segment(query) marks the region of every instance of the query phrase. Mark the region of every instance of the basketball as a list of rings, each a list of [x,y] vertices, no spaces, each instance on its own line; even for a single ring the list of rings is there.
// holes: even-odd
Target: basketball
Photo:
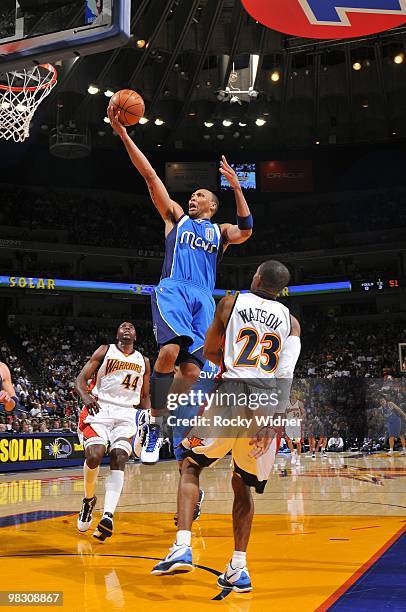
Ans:
[[[110,106],[113,106],[115,114],[120,111],[119,121],[126,126],[131,126],[137,124],[144,115],[145,111],[145,106],[143,98],[135,91],[127,89],[123,89],[115,93],[112,97],[110,102]]]

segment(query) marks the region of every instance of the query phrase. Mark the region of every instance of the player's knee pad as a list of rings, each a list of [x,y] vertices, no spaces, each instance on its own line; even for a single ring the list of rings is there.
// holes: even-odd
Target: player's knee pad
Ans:
[[[124,451],[129,455],[127,456],[131,456],[132,452],[132,447],[131,443],[127,440],[121,439],[117,440],[111,444],[110,451],[111,453],[111,451],[119,449]]]

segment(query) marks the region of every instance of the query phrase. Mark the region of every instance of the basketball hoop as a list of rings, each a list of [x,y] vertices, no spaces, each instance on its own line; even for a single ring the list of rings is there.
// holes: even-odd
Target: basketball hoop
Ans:
[[[4,73],[0,73],[0,138],[8,140],[12,138],[15,142],[23,142],[29,135],[30,124],[39,105],[50,93],[57,82],[57,70],[50,64],[42,64],[33,68]]]

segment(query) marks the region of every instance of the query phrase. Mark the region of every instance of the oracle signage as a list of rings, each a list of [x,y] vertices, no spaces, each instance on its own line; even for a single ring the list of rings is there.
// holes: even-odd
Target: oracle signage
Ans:
[[[313,165],[311,160],[288,160],[284,161],[268,161],[262,162],[260,167],[261,185],[261,191],[268,192],[300,192],[304,193],[313,191]]]
[[[241,0],[247,11],[255,20],[276,31],[307,38],[333,39],[358,37],[391,29],[406,23],[406,0],[282,0]]]

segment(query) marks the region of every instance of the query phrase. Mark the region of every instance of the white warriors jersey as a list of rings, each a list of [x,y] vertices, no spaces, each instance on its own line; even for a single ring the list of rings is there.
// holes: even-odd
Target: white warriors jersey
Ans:
[[[291,404],[290,400],[288,401],[286,412],[286,418],[289,419],[300,419],[301,417],[301,408],[298,400],[292,404]]]
[[[141,353],[135,350],[132,354],[127,355],[120,350],[115,344],[110,344],[104,359],[97,372],[96,383],[91,393],[97,397],[99,401],[123,407],[133,408],[139,405],[144,373],[145,373],[145,360]]]
[[[252,293],[238,294],[226,328],[224,343],[224,370],[221,378],[274,378],[283,344],[290,334],[291,326],[289,309],[275,300],[264,298]]]

